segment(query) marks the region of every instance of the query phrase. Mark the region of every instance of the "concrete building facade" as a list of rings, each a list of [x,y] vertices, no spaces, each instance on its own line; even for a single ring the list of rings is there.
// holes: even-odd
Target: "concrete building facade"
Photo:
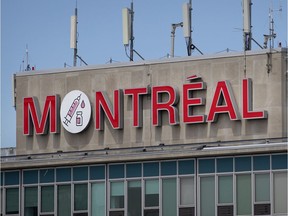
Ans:
[[[15,75],[15,99],[17,119],[17,146],[13,155],[1,155],[1,215],[75,215],[116,216],[251,215],[287,215],[287,49],[282,49],[220,55],[193,57],[89,67],[19,73]]]

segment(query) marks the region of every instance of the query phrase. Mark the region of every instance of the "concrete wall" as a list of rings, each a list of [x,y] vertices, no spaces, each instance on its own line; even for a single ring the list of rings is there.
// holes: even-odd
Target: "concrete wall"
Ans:
[[[172,144],[204,143],[208,142],[259,139],[287,137],[287,60],[286,49],[280,49],[271,53],[271,63],[265,50],[260,52],[247,52],[246,59],[246,75],[244,70],[245,61],[243,53],[230,54],[218,56],[179,58],[154,62],[146,62],[109,65],[53,71],[24,73],[16,74],[17,146],[17,154],[27,154],[63,151],[92,150],[96,149],[136,147],[159,145],[159,143]],[[183,84],[187,83],[186,78],[192,75],[201,76],[203,81],[207,83],[207,89],[203,91],[197,91],[194,96],[206,98],[206,105],[195,108],[195,114],[208,114],[217,82],[227,80],[231,83],[238,107],[241,111],[242,103],[241,84],[244,77],[253,79],[253,110],[268,110],[268,119],[231,121],[226,113],[219,115],[218,121],[213,123],[205,123],[190,125],[183,123],[181,113],[180,117],[180,124],[176,126],[168,125],[167,114],[163,114],[162,126],[156,127],[151,125],[151,95],[143,96],[143,128],[132,128],[132,108],[131,97],[124,96],[124,128],[119,130],[112,129],[106,118],[104,131],[95,131],[95,91],[106,91],[112,101],[114,90],[140,87],[168,85],[179,88],[180,96],[179,111],[182,112],[181,97]],[[81,90],[89,97],[92,107],[92,118],[88,127],[85,131],[79,134],[70,134],[61,125],[60,134],[55,134],[23,136],[23,98],[34,96],[38,98],[42,112],[45,99],[47,95],[60,94],[61,101],[66,94],[73,90]],[[270,70],[267,66],[267,62],[272,64]]]

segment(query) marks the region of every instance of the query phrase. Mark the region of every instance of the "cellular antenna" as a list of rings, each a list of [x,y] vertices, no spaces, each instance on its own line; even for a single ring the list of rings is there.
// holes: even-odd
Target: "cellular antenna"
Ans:
[[[184,3],[182,7],[183,19],[182,25],[183,29],[183,34],[186,42],[187,52],[188,56],[191,56],[192,52],[192,50],[196,49],[199,53],[203,55],[203,54],[198,48],[195,44],[192,43],[192,0],[189,0],[189,3]]]
[[[77,17],[77,3],[76,1],[76,6],[74,15],[72,16],[71,17],[71,24],[70,41],[70,49],[71,47],[74,51],[73,60],[73,66],[75,67],[77,63],[77,22],[78,24]]]
[[[242,1],[243,9],[243,34],[244,48],[245,52],[247,50],[251,50],[251,42],[252,38],[251,27],[251,4],[252,6],[251,0],[244,0]]]
[[[127,8],[123,8],[122,11],[122,25],[123,41],[123,45],[125,46],[129,46],[129,42],[131,38],[131,17],[130,10]]]
[[[133,0],[131,2],[130,9],[128,8],[123,8],[122,11],[122,23],[123,41],[123,46],[124,44],[126,54],[130,61],[133,61],[133,55],[134,51],[143,61],[144,59],[134,48],[134,40],[133,25],[134,17]],[[129,46],[130,44],[130,52],[128,56],[127,50]]]
[[[78,23],[77,8],[77,2],[76,0],[76,5],[75,12],[73,16],[71,16],[71,24],[70,41],[70,49],[71,47],[74,51],[73,60],[73,65],[74,67],[77,66],[77,58],[79,58],[81,62],[83,62],[86,66],[87,64],[77,53],[78,49],[77,48],[78,41],[77,36],[78,36],[77,27]]]
[[[182,7],[183,17],[183,32],[186,43],[187,48],[187,52],[188,56],[191,56],[191,47],[192,43],[191,30],[191,22],[192,4],[191,0],[188,2],[190,3],[184,3]]]

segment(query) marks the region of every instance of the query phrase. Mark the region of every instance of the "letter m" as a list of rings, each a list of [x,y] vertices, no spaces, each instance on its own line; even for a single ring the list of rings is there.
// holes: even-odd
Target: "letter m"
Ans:
[[[23,103],[23,124],[24,122],[23,129],[23,134],[26,135],[32,135],[33,133],[33,128],[35,129],[35,133],[38,134],[47,134],[48,130],[48,126],[50,126],[50,133],[59,133],[59,126],[58,122],[59,118],[58,112],[59,104],[59,96],[57,95],[53,95],[51,96],[47,96],[45,102],[43,110],[42,115],[41,114],[38,101],[36,97],[30,97],[24,98]]]

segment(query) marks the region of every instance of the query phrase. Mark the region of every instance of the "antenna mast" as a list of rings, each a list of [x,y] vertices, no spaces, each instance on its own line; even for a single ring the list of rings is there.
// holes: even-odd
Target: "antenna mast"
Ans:
[[[133,61],[133,53],[134,47],[133,40],[134,42],[133,27],[134,15],[133,4],[133,0],[131,2],[130,15],[131,13],[131,30],[130,35],[131,33],[130,40],[130,61]]]
[[[70,49],[71,47],[74,51],[73,60],[73,66],[75,67],[77,63],[77,26],[78,22],[77,17],[77,0],[76,3],[75,13],[72,17],[71,15],[71,27],[70,44]]]
[[[245,51],[250,50],[251,50],[252,32],[251,34],[251,4],[252,6],[251,0],[244,0],[242,1],[243,9],[243,33],[244,49]]]
[[[172,57],[173,59],[174,55],[174,46],[175,36],[175,32],[177,27],[183,27],[183,22],[179,22],[181,23],[172,24],[171,27],[171,44],[170,57]]]
[[[274,10],[273,5],[273,1],[271,1],[271,6],[269,8],[269,33],[268,35],[264,34],[264,48],[267,48],[268,41],[269,39],[269,49],[274,48],[274,40],[276,37],[276,35],[274,27],[274,19],[273,15],[274,11],[277,11],[282,12],[282,8],[281,1],[280,2],[279,8],[278,10]],[[281,46],[281,43],[279,43],[279,46]]]
[[[134,38],[133,27],[134,17],[133,0],[131,2],[130,10],[129,8],[123,8],[122,11],[122,23],[123,41],[123,46],[124,44],[126,54],[130,61],[133,61],[133,55],[134,51],[143,61],[145,59],[135,50],[134,49]],[[127,50],[128,46],[130,46],[130,52],[128,57]]]

